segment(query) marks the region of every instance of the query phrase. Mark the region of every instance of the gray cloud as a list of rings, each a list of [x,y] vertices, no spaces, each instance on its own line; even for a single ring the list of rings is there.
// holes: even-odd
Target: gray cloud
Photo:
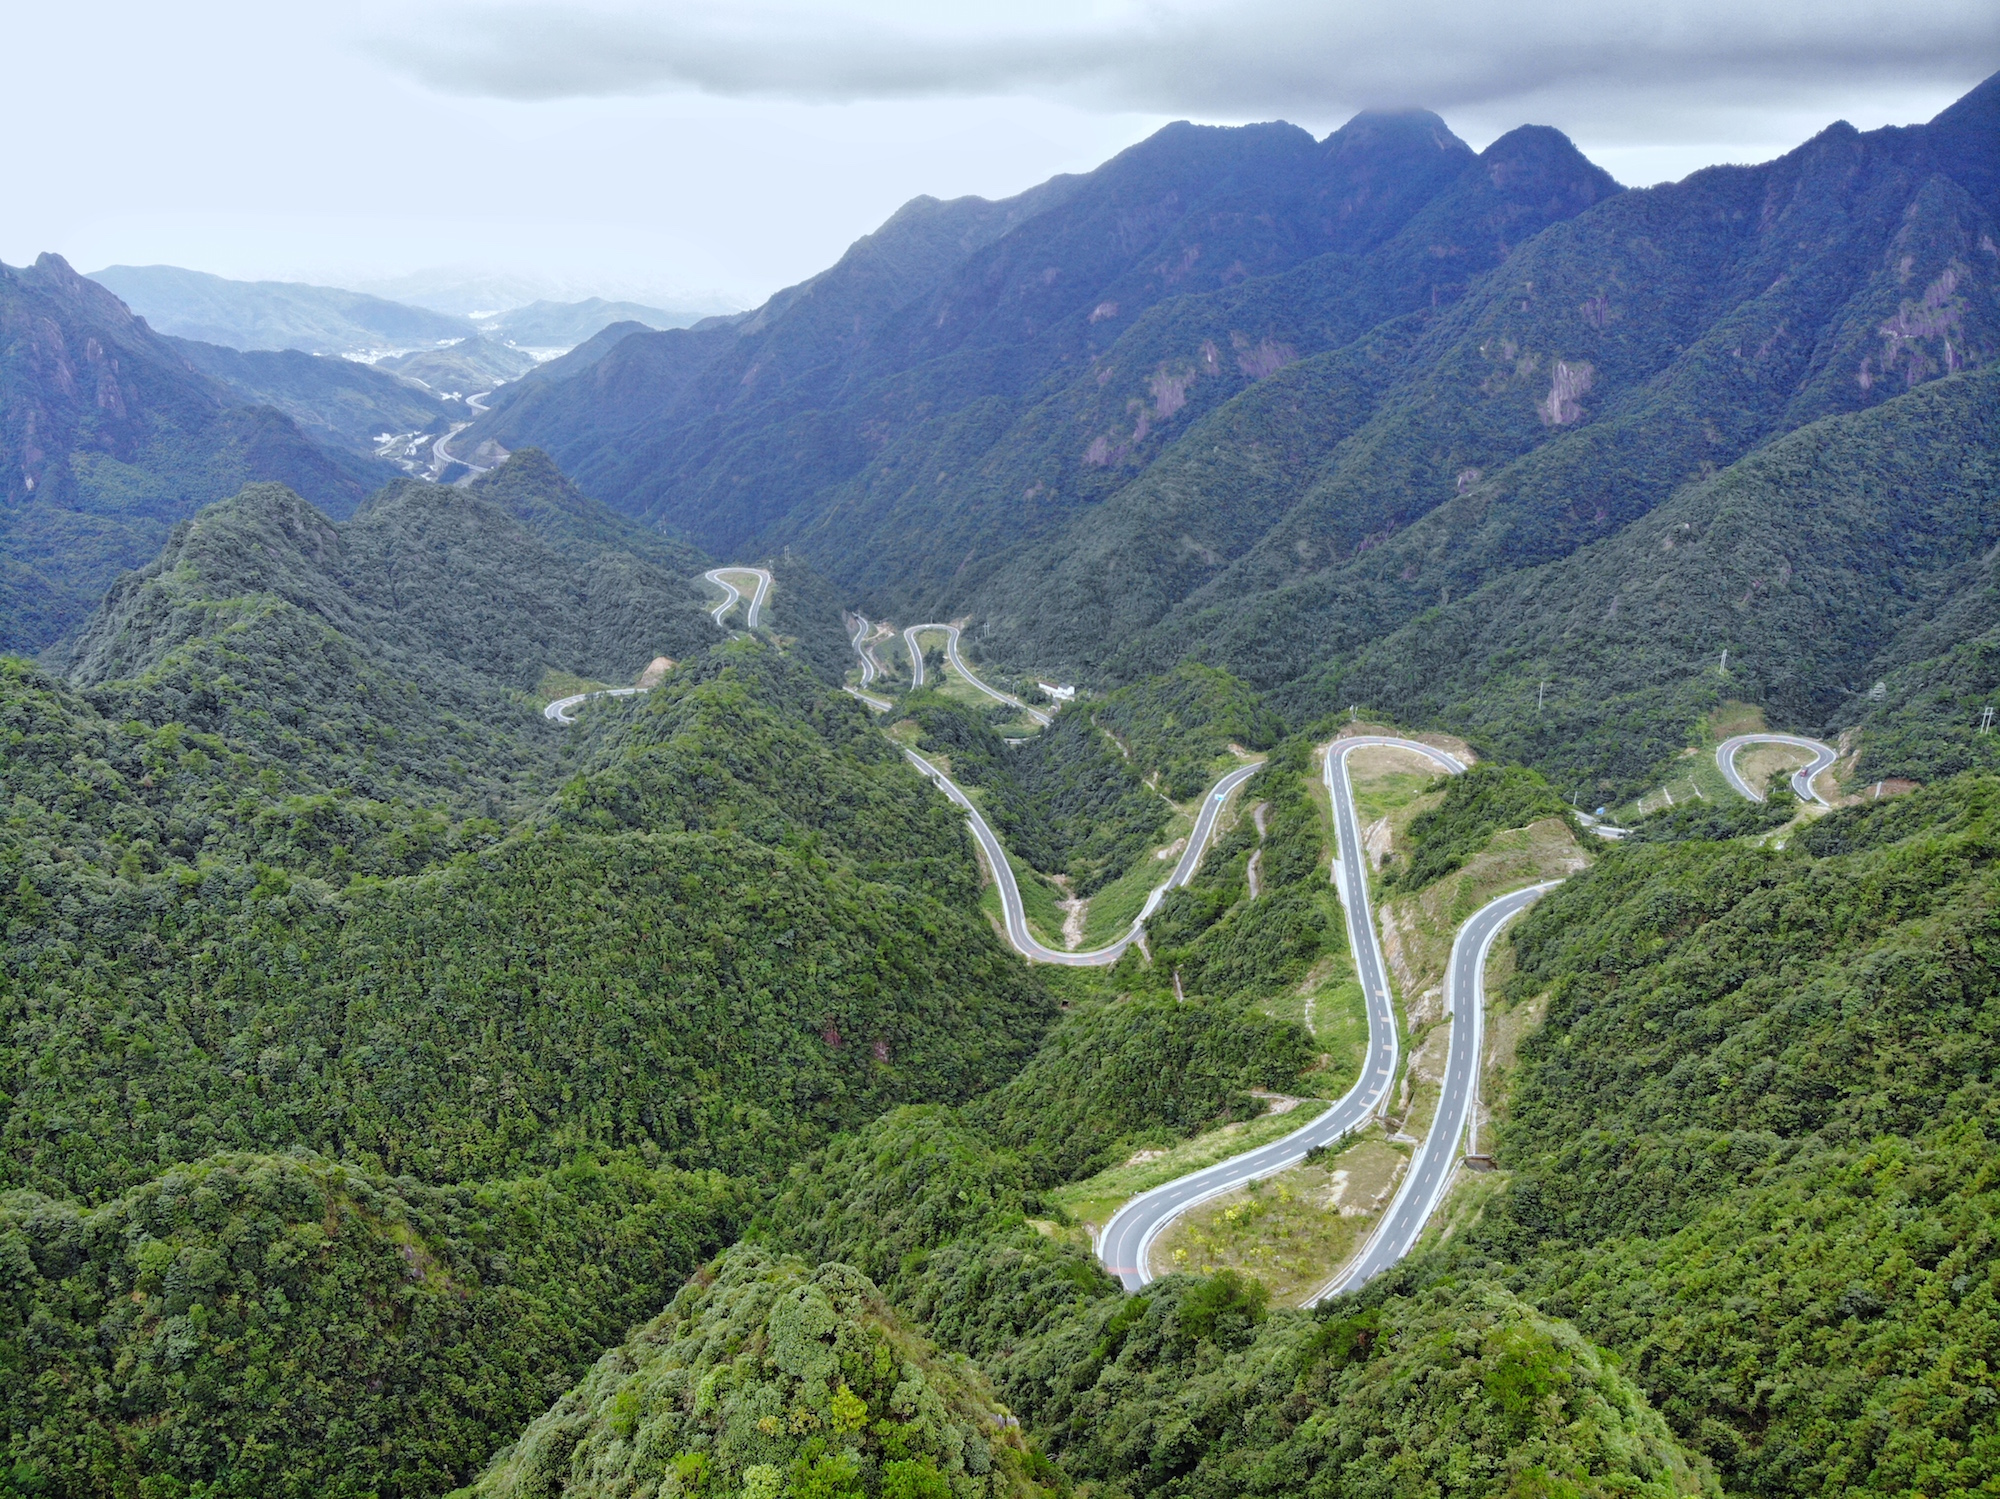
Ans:
[[[525,4],[436,13],[379,53],[437,91],[524,101],[689,90],[717,96],[823,102],[1023,94],[1092,107],[1211,117],[1331,117],[1362,105],[1403,104],[1476,111],[1520,101],[1561,99],[1590,118],[1659,119],[1662,107],[1686,124],[1703,113],[1761,113],[1814,104],[1832,89],[1965,86],[2000,63],[2000,7],[1987,0],[1826,0],[1808,5],[1789,0],[1616,0],[1492,5],[1470,0],[1402,0],[1392,5],[1312,0],[1220,0],[1212,5],[1165,5],[1034,28],[969,30],[899,24],[862,11],[755,12],[687,7],[662,15]]]

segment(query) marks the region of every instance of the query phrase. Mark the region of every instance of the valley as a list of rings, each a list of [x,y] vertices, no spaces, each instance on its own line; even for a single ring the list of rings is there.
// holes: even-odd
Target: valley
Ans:
[[[160,266],[0,271],[0,1498],[1241,1499],[1426,1495],[1973,1496],[1999,1482],[2000,950],[2000,77],[1918,125],[1828,128],[1775,159],[1627,189],[1553,128],[1522,125],[1476,151],[1427,111],[1365,111],[1320,138],[1290,125],[1168,125],[1105,162],[1000,200],[914,198],[824,270],[747,311],[699,317],[604,297],[467,317],[302,282],[235,282]]]

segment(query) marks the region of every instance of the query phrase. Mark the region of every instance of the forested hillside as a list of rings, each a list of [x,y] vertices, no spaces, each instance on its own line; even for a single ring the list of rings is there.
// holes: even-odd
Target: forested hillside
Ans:
[[[1086,709],[1074,706],[1057,715],[1049,728],[1020,746],[1006,745],[981,713],[933,690],[906,695],[899,709],[919,725],[918,746],[947,758],[955,776],[984,792],[989,817],[1013,850],[1037,870],[1066,877],[1079,895],[1091,895],[1120,875],[1157,840],[1173,809],[1144,784],[1138,772],[1094,726]]]
[[[1704,1459],[1730,1493],[1969,1492],[1992,1472],[1993,1265],[1988,1078],[1995,993],[1993,821],[2000,785],[1986,776],[1832,815],[1782,847],[1701,835],[1614,851],[1539,906],[1520,928],[1509,1006],[1546,1002],[1547,1022],[1529,1040],[1498,1154],[1509,1173],[1472,1231],[1316,1314],[1265,1313],[1252,1284],[1178,1276],[1122,1298],[1086,1259],[1028,1224],[1059,1212],[1040,1193],[1068,1171],[1035,1147],[1015,1154],[979,1127],[991,1111],[900,1113],[795,1170],[765,1229],[803,1251],[860,1265],[944,1342],[975,1355],[1067,1473],[1145,1492],[1263,1493],[1311,1474],[1312,1492],[1381,1492],[1342,1463],[1389,1460],[1417,1474],[1455,1452],[1456,1474],[1517,1472],[1547,1460],[1578,1481],[1624,1470],[1666,1492],[1700,1492]],[[1075,1127],[1043,1105],[1024,1114],[1067,1141]],[[1500,783],[1462,798],[1474,810],[1502,795]],[[1530,1411],[1562,1414],[1556,1427],[1537,1429]]]
[[[1561,562],[1511,574],[1437,609],[1289,690],[1283,700],[1325,709],[1359,700],[1413,723],[1446,723],[1475,734],[1509,758],[1532,760],[1593,804],[1629,794],[1656,765],[1692,739],[1696,718],[1726,698],[1764,703],[1775,720],[1811,729],[1895,714],[1927,668],[1907,665],[1896,708],[1877,707],[1870,691],[1903,661],[1967,649],[1991,627],[1991,555],[2000,533],[2000,368],[1942,378],[1866,412],[1821,420],[1683,491],[1640,521]],[[1871,774],[1933,778],[1937,747],[1868,734]],[[1952,689],[1952,741],[1970,745],[1992,671],[1974,664],[1937,682]]]
[[[198,371],[172,342],[157,336],[106,289],[75,274],[60,256],[44,254],[29,268],[0,267],[0,463],[7,475],[0,510],[0,650],[37,651],[80,625],[119,572],[144,565],[159,549],[174,524],[253,481],[282,482],[342,518],[394,471],[363,458],[319,447],[279,410],[243,403],[224,384]]]
[[[1995,841],[2000,782],[1984,775],[1832,815],[1795,836],[1784,850],[1696,840],[1620,852],[1539,904],[1516,938],[1519,991],[1548,993],[1548,1023],[1530,1042],[1500,1156],[1515,1176],[1466,1255],[1508,1265],[1516,1289],[1614,1351],[1684,1439],[1710,1456],[1730,1491],[1762,1495],[1969,1491],[1993,1473],[1996,1261],[1991,1232],[1996,991]]]
[[[810,1253],[869,1267],[937,1340],[975,1356],[1066,1475],[1135,1494],[1311,1492],[1350,1496],[1393,1492],[1382,1471],[1447,1492],[1528,1490],[1557,1478],[1581,1491],[1697,1496],[1715,1487],[1628,1381],[1572,1330],[1483,1277],[1382,1295],[1326,1313],[1267,1312],[1257,1287],[1232,1276],[1171,1278],[1128,1298],[1080,1251],[1048,1241],[1027,1220],[1045,1207],[1022,1183],[1022,1167],[948,1116],[901,1111],[842,1150],[797,1171],[766,1230]],[[580,1484],[566,1493],[609,1492]]]
[[[2000,77],[1923,126],[1826,131],[1777,160],[1627,192],[1552,129],[1522,126],[1476,154],[1429,113],[1364,113],[1321,141],[1289,125],[1170,126],[1102,166],[1003,201],[915,199],[828,270],[749,313],[661,331],[620,324],[508,387],[460,440],[514,451],[462,486],[382,475],[354,441],[446,408],[379,371],[177,344],[53,257],[0,275],[0,649],[0,730],[0,1499],[601,1499],[1958,1499],[2000,1484],[2000,1100],[2000,576]],[[525,372],[521,350],[474,340],[409,356],[439,382]],[[724,610],[707,570],[768,570],[762,615]],[[1838,736],[1809,792],[1788,789],[1801,744],[1766,727]],[[949,774],[1006,846],[996,855],[905,751]],[[912,690],[901,624],[929,618],[926,685]],[[1393,737],[1422,733],[1465,763],[1448,778]]]
[[[740,1221],[740,1197],[725,1179],[581,1160],[558,1173],[437,1189],[303,1154],[218,1156],[175,1168],[93,1207],[19,1191],[0,1196],[0,1335],[9,1351],[5,1493],[185,1492],[199,1484],[264,1495],[440,1494],[465,1477],[467,1459],[536,1416],[591,1357],[654,1309]]]
[[[394,484],[339,526],[282,487],[256,486],[180,527],[160,561],[123,581],[73,646],[68,680],[14,657],[0,665],[0,927],[7,935],[0,975],[0,1238],[5,1238],[8,1482],[106,1495],[154,1482],[276,1494],[437,1494],[467,1480],[520,1426],[731,1237],[758,1188],[806,1150],[904,1100],[972,1098],[1018,1072],[1058,1012],[985,926],[963,827],[847,698],[761,639],[722,643],[690,578],[701,559],[587,500],[531,452],[465,490]],[[543,678],[629,677],[666,652],[677,658],[647,699],[595,708],[569,732],[539,714]]]
[[[1927,126],[1860,134],[1838,125],[1765,167],[1708,169],[1680,183],[1616,196],[1534,237],[1405,343],[1390,328],[1294,377],[1344,380],[1356,397],[1330,409],[1324,458],[1301,471],[1257,535],[1238,542],[1206,518],[1225,508],[1197,501],[1224,491],[1188,475],[1161,505],[1136,485],[1127,502],[1145,506],[1153,550],[1215,551],[1216,567],[1191,593],[1076,588],[1078,609],[1101,597],[1128,611],[1113,621],[1086,615],[1076,643],[1131,671],[1198,649],[1262,687],[1312,674],[1425,609],[1460,597],[1491,577],[1566,555],[1637,520],[1683,485],[1816,418],[1881,403],[1924,382],[1988,360],[2000,345],[2000,263],[1986,250],[2000,206],[1978,188],[2000,110],[1998,78]],[[1189,435],[1188,464],[1240,462],[1230,448],[1258,450],[1254,426],[1234,444]],[[1126,646],[1130,633],[1161,614],[1172,611],[1146,642]],[[1031,597],[1026,620],[1058,613],[1054,600]],[[1390,361],[1371,389],[1358,373]]]

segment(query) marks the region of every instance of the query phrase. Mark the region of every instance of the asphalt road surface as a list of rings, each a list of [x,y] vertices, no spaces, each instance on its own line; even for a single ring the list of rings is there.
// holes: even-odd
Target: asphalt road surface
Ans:
[[[1320,1300],[1360,1286],[1404,1257],[1414,1246],[1448,1188],[1459,1164],[1458,1145],[1475,1113],[1484,1030],[1484,968],[1488,954],[1503,927],[1556,882],[1549,882],[1504,894],[1477,911],[1459,928],[1448,964],[1444,1009],[1453,1027],[1437,1113],[1381,1221],[1360,1254],[1314,1300]]]
[[[1755,733],[1733,736],[1717,748],[1716,757],[1718,768],[1734,790],[1752,801],[1762,802],[1766,799],[1764,792],[1753,787],[1741,778],[1734,766],[1739,750],[1755,744],[1776,744],[1807,751],[1814,758],[1791,777],[1792,788],[1801,801],[1812,801],[1824,806],[1832,805],[1812,786],[1814,779],[1833,764],[1838,757],[1835,749],[1819,741],[1800,736],[1771,733]]]
[[[545,718],[565,726],[574,725],[576,709],[587,700],[597,697],[624,697],[642,694],[651,689],[639,687],[622,687],[571,695],[547,704],[544,710]]]
[[[1125,1203],[1106,1225],[1099,1239],[1100,1259],[1132,1291],[1151,1281],[1147,1261],[1153,1241],[1179,1216],[1197,1204],[1298,1164],[1314,1146],[1331,1145],[1368,1122],[1383,1104],[1394,1081],[1399,1052],[1398,1033],[1368,894],[1367,861],[1347,768],[1348,756],[1361,747],[1390,747],[1422,755],[1453,774],[1466,768],[1454,756],[1419,742],[1383,736],[1359,736],[1335,741],[1325,754],[1325,779],[1333,805],[1339,850],[1333,869],[1368,1010],[1369,1040],[1361,1074],[1347,1094],[1312,1121],[1276,1141],[1162,1185]]]
[[[1123,1204],[1100,1235],[1099,1256],[1130,1292],[1151,1280],[1146,1258],[1157,1236],[1187,1209],[1252,1181],[1293,1167],[1315,1146],[1333,1144],[1374,1117],[1390,1095],[1400,1055],[1398,1030],[1368,890],[1367,858],[1347,767],[1352,752],[1369,747],[1395,748],[1424,756],[1449,773],[1461,773],[1465,765],[1442,750],[1409,739],[1368,735],[1335,740],[1324,756],[1324,775],[1333,808],[1338,849],[1333,869],[1367,1010],[1370,1037],[1361,1075],[1348,1093],[1320,1115],[1279,1140],[1162,1185]],[[1459,1142],[1475,1115],[1484,1022],[1483,970],[1488,953],[1504,925],[1549,887],[1545,884],[1504,894],[1470,917],[1456,936],[1447,975],[1445,1006],[1454,1026],[1436,1118],[1381,1222],[1363,1250],[1315,1300],[1357,1287],[1408,1253],[1441,1200],[1457,1167]],[[1213,836],[1216,821],[1233,793],[1262,767],[1254,762],[1230,770],[1209,790],[1173,873],[1152,891],[1130,929],[1110,945],[1087,951],[1050,950],[1029,933],[1019,888],[1004,848],[976,805],[939,766],[908,747],[905,756],[965,813],[1000,893],[1009,943],[1028,960],[1070,966],[1105,966],[1118,960],[1169,891],[1188,882]],[[904,632],[912,663],[913,687],[922,685],[923,666],[918,631],[946,631],[949,662],[977,689],[1048,724],[1048,717],[979,681],[959,657],[957,627],[936,623],[912,626]],[[1717,754],[1726,775],[1744,795],[1755,795],[1733,772],[1734,749],[1759,740],[1796,743],[1826,757],[1800,772],[1807,795],[1812,777],[1834,758],[1825,746],[1784,736],[1738,736]],[[574,709],[591,696],[629,696],[644,689],[621,688],[572,696],[549,704],[544,714],[556,723],[574,723]],[[704,575],[729,595],[712,612],[719,625],[743,594],[715,569]],[[873,682],[866,619],[859,616],[852,642],[862,661],[864,686]],[[754,630],[771,578],[761,569],[730,568],[755,574],[759,581],[745,618]]]
[[[760,568],[738,567],[714,568],[703,574],[705,580],[725,590],[726,596],[723,602],[711,609],[711,616],[719,626],[723,625],[726,617],[743,595],[741,590],[721,576],[722,572],[746,573],[756,576],[757,585],[746,612],[745,628],[753,632],[759,627],[761,610],[772,586],[772,578],[768,571]]]
[[[1169,877],[1152,891],[1129,929],[1113,943],[1096,949],[1076,951],[1049,949],[1029,933],[1017,881],[999,840],[970,798],[938,767],[913,749],[904,748],[907,758],[965,812],[1001,895],[1006,938],[1018,953],[1032,961],[1068,966],[1105,966],[1117,961],[1170,890],[1188,883],[1212,835],[1215,822],[1231,794],[1262,767],[1261,762],[1241,766],[1226,773],[1207,794],[1182,854]]]
[[[958,627],[940,621],[909,626],[903,632],[907,651],[912,663],[912,690],[924,685],[924,665],[918,637],[920,632],[937,631],[945,633],[947,658],[952,668],[959,672],[975,689],[992,699],[1019,709],[1040,727],[1047,727],[1052,721],[1052,716],[986,684],[970,671],[959,653],[960,632]]]
[[[852,616],[856,622],[855,632],[850,641],[861,663],[863,689],[871,686],[882,671],[879,660],[875,657],[872,646],[866,643],[874,627],[866,617],[857,613]]]

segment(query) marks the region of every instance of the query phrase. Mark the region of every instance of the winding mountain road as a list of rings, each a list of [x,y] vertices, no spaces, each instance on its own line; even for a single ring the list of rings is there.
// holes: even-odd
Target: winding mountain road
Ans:
[[[1166,1183],[1121,1205],[1099,1237],[1099,1258],[1130,1292],[1150,1282],[1149,1252],[1160,1234],[1191,1207],[1297,1164],[1315,1146],[1332,1145],[1376,1116],[1390,1096],[1400,1058],[1399,1033],[1369,894],[1367,856],[1347,763],[1354,752],[1368,748],[1393,748],[1426,757],[1449,774],[1463,773],[1464,763],[1441,749],[1394,736],[1358,735],[1328,745],[1323,764],[1339,844],[1331,874],[1344,910],[1370,1032],[1361,1073],[1347,1093],[1319,1116],[1276,1141]],[[1441,1201],[1457,1169],[1459,1143],[1470,1125],[1474,1132],[1484,1026],[1483,970],[1490,951],[1505,924],[1552,886],[1552,882],[1510,892],[1481,907],[1457,932],[1448,968],[1444,1006],[1453,1026],[1436,1119],[1364,1249],[1313,1300],[1358,1287],[1408,1254]],[[1051,950],[1029,932],[1018,883],[1003,846],[973,800],[935,763],[906,746],[905,757],[964,812],[1000,895],[1006,939],[1029,961],[1076,967],[1110,965],[1123,955],[1168,893],[1192,879],[1231,795],[1262,768],[1261,762],[1237,766],[1221,777],[1205,797],[1183,851],[1169,877],[1153,890],[1129,929],[1111,944],[1085,951]],[[984,695],[1019,708],[1045,726],[1051,718],[982,682],[959,657],[957,627],[930,622],[903,631],[912,662],[913,687],[923,683],[920,631],[943,630],[951,666]],[[772,581],[763,569],[717,568],[703,575],[728,595],[712,612],[719,625],[744,594],[721,573],[753,573],[759,581],[745,618],[753,630]],[[1782,736],[1739,736],[1717,753],[1726,775],[1745,796],[1754,794],[1733,772],[1733,754],[1741,745],[1768,740],[1799,744],[1827,756],[1800,773],[1810,794],[1810,778],[1833,759],[1827,747]],[[630,696],[645,689],[621,688],[565,697],[544,709],[551,721],[571,725],[576,707],[592,696]],[[858,614],[850,642],[862,662],[863,686],[871,685],[880,671],[864,643],[872,626]],[[869,706],[890,706],[849,688]]]
[[[866,616],[857,613],[852,616],[856,622],[855,632],[849,640],[861,662],[862,678],[861,686],[866,689],[882,674],[882,666],[867,641],[874,628]]]
[[[1298,1164],[1312,1148],[1331,1145],[1363,1126],[1379,1111],[1393,1084],[1399,1056],[1399,1035],[1368,893],[1366,853],[1348,772],[1348,759],[1356,750],[1374,747],[1399,749],[1426,757],[1451,774],[1463,772],[1464,764],[1450,754],[1417,741],[1373,735],[1336,740],[1324,756],[1324,777],[1333,804],[1338,848],[1332,874],[1344,911],[1368,1015],[1369,1039],[1361,1073],[1347,1093],[1319,1116],[1278,1140],[1157,1187],[1128,1201],[1111,1217],[1099,1239],[1099,1258],[1130,1292],[1140,1289],[1152,1279],[1148,1261],[1153,1242],[1174,1220],[1198,1204]]]
[[[1048,727],[1052,722],[1052,716],[986,684],[970,671],[959,653],[960,629],[941,621],[908,626],[903,632],[906,647],[912,663],[912,690],[920,688],[924,685],[924,665],[918,637],[921,632],[936,631],[945,633],[947,658],[951,666],[975,689],[994,700],[1017,708],[1040,727]]]
[[[1464,923],[1456,934],[1447,971],[1444,1009],[1453,1026],[1436,1117],[1414,1155],[1390,1205],[1363,1249],[1313,1300],[1318,1301],[1361,1286],[1408,1254],[1442,1200],[1459,1165],[1458,1144],[1471,1125],[1474,1136],[1467,1153],[1476,1145],[1476,1105],[1484,1035],[1484,969],[1491,949],[1505,925],[1557,882],[1549,882],[1506,893],[1485,905]]]
[[[1148,895],[1146,902],[1128,930],[1115,941],[1100,948],[1078,951],[1050,949],[1033,937],[1028,928],[1018,884],[1003,847],[975,804],[942,770],[913,749],[904,748],[906,757],[964,811],[1000,892],[1007,939],[1017,952],[1031,961],[1071,967],[1105,966],[1115,962],[1140,935],[1144,925],[1170,890],[1186,884],[1198,866],[1219,815],[1230,795],[1262,767],[1262,762],[1243,765],[1226,773],[1207,794],[1185,847],[1170,876]]]
[[[1756,802],[1764,802],[1765,793],[1749,785],[1738,773],[1735,762],[1740,751],[1752,745],[1773,744],[1807,751],[1814,758],[1791,776],[1791,786],[1801,802],[1810,801],[1830,807],[1831,803],[1814,788],[1813,781],[1836,761],[1839,752],[1822,742],[1802,736],[1774,733],[1750,733],[1731,737],[1718,747],[1716,757],[1718,768],[1731,787],[1744,797]]]
[[[703,574],[703,579],[725,590],[726,598],[709,612],[718,626],[722,626],[727,615],[744,596],[741,590],[721,576],[724,572],[753,575],[758,582],[745,616],[745,628],[752,632],[759,628],[761,609],[772,587],[771,573],[761,568],[732,566],[712,569]]]
[[[643,694],[651,689],[642,687],[621,687],[594,691],[568,696],[548,703],[543,710],[545,718],[565,726],[573,725],[575,721],[575,710],[587,700],[598,697],[625,697]]]

